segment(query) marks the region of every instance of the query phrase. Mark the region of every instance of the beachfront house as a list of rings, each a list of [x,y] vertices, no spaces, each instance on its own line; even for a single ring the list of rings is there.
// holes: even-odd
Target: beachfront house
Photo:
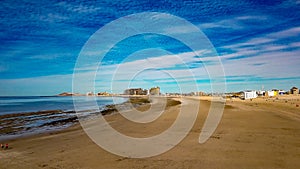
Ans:
[[[279,94],[279,90],[275,89],[272,89],[273,92],[274,90],[274,96],[277,96]]]
[[[149,90],[150,95],[160,95],[160,87],[156,86],[158,87],[154,87]]]
[[[290,89],[290,93],[293,94],[299,94],[299,89],[297,87],[293,87]]]
[[[133,88],[129,89],[126,89],[124,92],[125,95],[147,95],[148,94],[148,90],[145,89],[145,90],[141,88]]]
[[[282,90],[279,90],[278,93],[279,95],[283,95],[286,94],[286,91]]]
[[[267,91],[266,94],[267,97],[274,97],[275,96],[275,92],[273,91]]]
[[[194,96],[206,96],[206,93],[204,92],[198,91],[200,92],[191,92],[191,95]]]
[[[250,99],[257,98],[257,92],[256,91],[252,91],[248,90],[249,91],[244,91],[242,95],[242,98],[245,100]]]
[[[260,90],[258,92],[257,90],[257,95],[260,96],[265,96],[266,91]]]

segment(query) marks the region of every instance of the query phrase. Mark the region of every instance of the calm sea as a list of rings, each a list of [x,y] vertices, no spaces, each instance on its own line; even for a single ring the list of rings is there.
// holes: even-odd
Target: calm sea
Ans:
[[[0,97],[0,115],[15,113],[32,112],[42,111],[49,110],[55,110],[70,111],[74,110],[73,98],[74,100],[75,98],[77,103],[80,102],[81,108],[79,109],[85,110],[83,109],[90,110],[89,105],[93,104],[96,100],[96,102],[100,108],[106,105],[111,104],[118,104],[126,101],[127,99],[119,97],[89,97],[82,96],[70,97],[48,96],[19,96],[17,97],[13,96],[15,97]]]
[[[0,97],[0,140],[12,138],[20,136],[25,134],[40,133],[42,132],[56,130],[68,127],[75,123],[77,120],[74,103],[76,103],[76,110],[88,116],[100,111],[104,109],[106,105],[117,104],[123,103],[128,100],[126,98],[118,97],[72,97],[61,97],[55,96],[51,97],[31,96],[21,97]]]

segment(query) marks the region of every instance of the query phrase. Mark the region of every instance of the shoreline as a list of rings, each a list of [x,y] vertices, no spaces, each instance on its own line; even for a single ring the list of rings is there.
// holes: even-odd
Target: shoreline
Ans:
[[[69,111],[65,111],[58,109],[56,110],[49,110],[33,112],[26,112],[7,114],[0,115],[0,120],[1,124],[6,127],[0,127],[0,141],[7,141],[16,139],[29,137],[37,135],[44,134],[61,131],[70,128],[74,126],[79,125],[78,116],[77,112],[74,110]],[[124,111],[132,109],[136,109],[142,106],[152,104],[148,101],[149,97],[129,96],[129,100],[122,103],[116,104],[109,104],[105,105],[101,108],[99,112],[94,110],[84,110],[80,111],[88,114],[83,115],[82,119],[96,117],[100,115],[105,116],[111,115],[117,113],[120,111]],[[34,117],[51,119],[51,116],[58,117],[58,119],[40,124],[38,126],[30,127],[25,127],[25,123],[29,120],[25,120]],[[11,126],[13,125],[7,126],[7,124],[11,124],[12,122],[17,123],[18,126]],[[18,124],[18,119],[21,119]],[[13,127],[17,127],[14,130]]]
[[[38,131],[33,131],[25,132],[31,129],[30,128],[21,131],[21,133],[15,132],[11,133],[9,132],[7,133],[0,128],[0,141],[12,140],[13,139],[23,138],[29,136],[39,135],[44,133],[48,133],[61,131],[66,130],[75,126],[80,125],[78,122],[78,118],[74,110],[65,111],[59,109],[55,110],[49,110],[33,112],[26,112],[7,114],[0,115],[1,119],[17,117],[22,116],[28,116],[37,115],[44,116],[48,114],[52,115],[65,114],[73,114],[73,116],[66,118],[58,119],[58,120],[46,123],[37,127],[46,127],[40,130],[36,129]],[[237,98],[226,98],[225,100],[226,106],[230,105],[235,102],[246,104],[253,104],[252,106],[259,104],[262,106],[266,106],[266,104],[273,104],[272,108],[273,107],[280,106],[285,106],[289,109],[297,108],[300,103],[300,96],[288,95],[289,96],[266,97],[260,97],[250,100],[244,100]],[[141,100],[131,105],[128,100],[124,102],[117,104],[110,104],[104,105],[100,112],[95,111],[91,110],[85,110],[81,112],[90,112],[88,117],[101,115],[105,116],[109,115],[114,114],[120,110],[124,111],[125,110],[135,109],[145,104],[151,104],[149,103],[145,103]],[[209,96],[154,96],[154,98],[165,98],[179,100],[183,98],[191,99],[195,100],[211,102],[213,97]],[[129,96],[116,96],[120,97],[132,99],[137,98],[149,99],[149,96],[127,95]],[[290,116],[300,119],[300,113],[286,113]],[[51,129],[47,128],[47,124],[53,127]],[[61,97],[69,97],[67,96],[58,96]],[[107,95],[102,97],[108,97]]]
[[[299,156],[300,158],[300,145],[298,141],[300,136],[300,119],[290,114],[299,114],[300,108],[295,106],[298,102],[293,105],[280,98],[276,101],[267,101],[263,99],[251,100],[226,100],[226,103],[222,119],[218,127],[208,141],[203,144],[198,143],[199,134],[209,111],[210,103],[207,98],[203,99],[198,98],[200,102],[200,107],[197,119],[189,134],[176,146],[172,149],[160,155],[144,159],[126,158],[109,153],[97,145],[88,137],[79,124],[73,126],[62,130],[49,133],[45,133],[24,138],[14,139],[8,142],[11,148],[7,150],[0,150],[0,166],[7,168],[75,168],[129,168],[162,168],[190,168],[194,169],[201,168],[207,169],[214,168],[232,168],[237,169],[241,168],[250,169],[254,168],[291,169],[300,167]],[[112,121],[111,126],[120,132],[129,136],[140,137],[146,137],[155,135],[167,129],[175,120],[180,110],[181,104],[179,105],[171,106],[166,109],[162,117],[148,124],[134,124],[123,118],[118,114],[113,114],[108,116],[104,116],[107,121]],[[183,97],[178,99],[188,105],[197,100],[197,97],[192,99]],[[147,105],[144,105],[139,108],[144,111],[148,109]]]

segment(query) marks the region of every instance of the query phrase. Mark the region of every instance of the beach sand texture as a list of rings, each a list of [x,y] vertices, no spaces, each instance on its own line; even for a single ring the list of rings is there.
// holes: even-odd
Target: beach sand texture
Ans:
[[[61,168],[72,169],[76,168],[91,169],[95,168],[116,169],[122,169],[126,168],[135,169],[146,168],[156,169],[167,168],[172,169],[176,168],[183,169],[193,168],[198,169],[224,168],[249,169],[254,169],[258,168],[267,169],[300,169],[300,107],[295,106],[300,104],[299,95],[294,97],[262,98],[251,100],[243,100],[235,99],[227,100],[223,116],[219,126],[209,140],[203,144],[198,143],[199,135],[210,106],[209,98],[202,98],[198,115],[196,122],[187,137],[179,144],[169,151],[160,155],[148,158],[138,159],[121,157],[110,153],[104,150],[94,143],[84,132],[78,124],[62,131],[41,134],[9,141],[10,150],[0,150],[0,168],[7,168],[11,169],[24,168],[50,168],[48,169]],[[165,130],[173,123],[177,116],[181,105],[174,105],[167,108],[163,115],[154,122],[147,124],[138,124],[130,122],[121,116],[117,114],[106,116],[107,121],[112,121],[111,126],[117,130],[127,135],[137,137],[146,137],[157,134]],[[193,105],[193,102],[200,100],[184,98],[185,104]],[[140,110],[146,110],[150,107],[144,106],[139,107]]]

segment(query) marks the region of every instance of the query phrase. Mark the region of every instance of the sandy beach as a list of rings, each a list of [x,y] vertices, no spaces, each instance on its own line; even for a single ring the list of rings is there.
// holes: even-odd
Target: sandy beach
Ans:
[[[300,106],[300,96],[284,96],[275,98],[260,98],[251,100],[229,99],[226,102],[225,109],[220,124],[208,141],[200,145],[198,141],[200,132],[208,113],[210,105],[209,98],[201,97],[201,99],[195,97],[191,98],[181,98],[181,101],[187,105],[193,106],[193,103],[201,101],[198,115],[195,123],[189,134],[179,144],[169,151],[160,155],[148,158],[137,159],[135,158],[126,158],[112,154],[101,148],[88,137],[79,124],[73,126],[64,130],[5,141],[9,144],[10,148],[6,150],[0,149],[0,168],[8,168],[12,169],[23,168],[42,168],[57,169],[62,168],[73,169],[77,168],[90,169],[103,168],[107,169],[124,168],[132,169],[149,168],[154,169],[167,168],[172,169],[176,168],[183,169],[204,169],[219,168],[254,169],[258,168],[267,169],[296,169],[300,168]],[[107,121],[112,121],[111,126],[120,132],[133,137],[147,137],[160,133],[172,125],[177,116],[182,105],[169,105],[161,117],[154,121],[148,124],[139,124],[130,122],[118,114],[109,115],[105,117]],[[140,110],[146,110],[150,107],[147,105],[139,107]]]

